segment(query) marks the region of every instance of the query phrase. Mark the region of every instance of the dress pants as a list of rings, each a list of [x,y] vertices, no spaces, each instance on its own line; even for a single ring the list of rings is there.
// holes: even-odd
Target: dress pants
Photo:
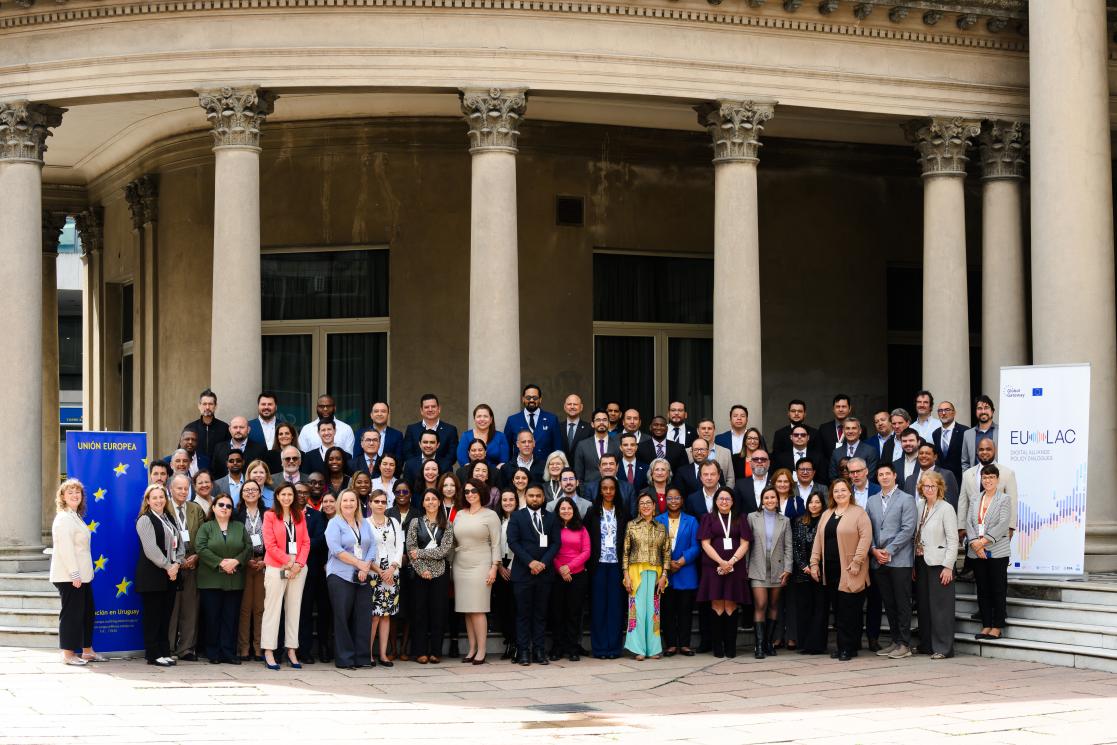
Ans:
[[[895,567],[886,565],[880,567],[873,572],[873,581],[877,584],[883,605],[888,618],[891,638],[893,643],[911,647],[911,623],[912,567]]]
[[[870,583],[865,593],[867,600],[865,610],[865,634],[868,639],[877,640],[880,635],[883,604],[878,581],[876,575],[877,569],[870,569]]]
[[[506,580],[498,575],[494,588],[492,610],[498,627],[506,644],[511,645],[515,643],[515,603],[510,580]]]
[[[205,617],[206,639],[206,654],[209,660],[232,661],[236,656],[236,651],[239,612],[243,592],[238,590],[201,589],[200,594],[201,606]]]
[[[819,582],[810,581],[796,583],[794,595],[796,608],[797,630],[797,642],[800,649],[813,653],[825,653],[828,643],[829,614],[825,588]]]
[[[582,634],[582,618],[588,578],[588,573],[584,570],[571,576],[571,580],[567,583],[560,575],[554,578],[550,602],[553,634],[552,651],[565,655],[579,654]]]
[[[189,653],[194,653],[197,645],[197,630],[199,614],[199,594],[197,584],[197,569],[184,569],[179,570],[179,590],[176,595],[171,615],[168,634],[169,642],[172,654],[181,657]]]
[[[838,591],[838,581],[827,582],[826,589],[828,604],[833,607],[838,651],[853,654],[859,651],[862,628],[863,608],[867,592],[849,593]]]
[[[695,589],[685,590],[672,589],[670,583],[662,596],[661,605],[661,625],[663,644],[665,648],[690,647],[694,604],[697,591]]]
[[[261,640],[263,610],[265,597],[263,569],[255,570],[246,566],[245,582],[239,614],[238,637],[238,651],[241,656],[258,656],[262,653]]]
[[[552,588],[553,575],[547,572],[524,579],[516,580],[512,582],[516,605],[517,647],[520,655],[532,652],[541,655],[545,653],[545,639],[548,604]]]
[[[979,610],[983,627],[1002,628],[1006,625],[1007,577],[1008,556],[1001,558],[977,559],[973,562]]]
[[[623,648],[627,603],[627,599],[622,582],[620,563],[599,563],[592,572],[590,578],[591,598],[590,602],[591,622],[591,648],[593,656],[619,656]]]
[[[265,595],[261,637],[261,648],[267,650],[277,650],[278,644],[280,613],[284,615],[284,636],[286,645],[297,649],[302,595],[306,579],[306,571],[301,571],[293,578],[280,576],[282,569],[270,566],[266,566],[264,576]]]
[[[91,647],[92,643],[94,614],[93,592],[91,583],[86,582],[76,589],[71,582],[58,582],[54,583],[60,594],[61,608],[59,615],[59,649],[75,651]]]
[[[300,613],[299,634],[299,657],[309,656],[315,653],[314,637],[317,632],[318,644],[318,651],[323,654],[332,648],[330,641],[333,629],[332,602],[328,588],[324,565],[313,570],[306,568],[307,578],[304,587]]]
[[[786,642],[798,644],[798,620],[796,593],[800,590],[801,584],[792,582],[789,577],[789,581],[781,590],[778,616],[776,622],[776,638],[785,640]]]
[[[332,613],[335,644],[335,666],[339,668],[354,666],[366,666],[371,664],[370,648],[371,626],[372,591],[368,584],[360,584],[347,581],[336,575],[330,575],[325,579]]]
[[[953,655],[955,594],[955,585],[953,581],[945,587],[941,584],[940,577],[943,566],[928,566],[921,556],[916,558],[917,603],[919,619],[920,650],[928,654],[939,653],[949,656]]]
[[[442,640],[449,601],[450,570],[448,566],[446,570],[441,576],[428,580],[417,575],[410,587],[413,594],[411,632],[412,657],[429,656],[441,656]]]
[[[145,659],[149,661],[170,656],[171,652],[168,642],[168,630],[175,599],[176,591],[173,587],[167,590],[140,593],[142,605],[142,622],[145,652]]]

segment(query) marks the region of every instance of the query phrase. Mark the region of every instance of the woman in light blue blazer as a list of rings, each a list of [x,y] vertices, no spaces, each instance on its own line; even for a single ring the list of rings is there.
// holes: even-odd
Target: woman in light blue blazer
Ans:
[[[376,539],[368,522],[361,517],[358,495],[351,489],[345,488],[339,494],[337,500],[337,513],[328,523],[325,534],[328,551],[326,567],[327,587],[334,618],[335,667],[345,669],[373,666],[370,650],[372,594],[368,581],[372,568],[371,558],[377,557]]]
[[[696,518],[683,512],[684,498],[679,488],[672,486],[665,491],[666,511],[659,514],[655,519],[666,527],[671,551],[671,559],[668,570],[668,584],[662,599],[661,618],[664,655],[669,657],[678,653],[688,657],[695,654],[690,645],[692,616],[699,579],[698,567],[700,547],[697,538],[699,526]]]
[[[1010,554],[1011,497],[999,486],[999,468],[989,463],[981,469],[982,496],[970,501],[966,520],[967,556],[973,563],[982,628],[975,639],[996,639],[1001,637],[1006,620],[1007,584],[1007,570]]]
[[[469,446],[476,439],[481,439],[486,443],[487,459],[493,471],[508,460],[510,451],[509,444],[504,434],[495,428],[495,419],[492,409],[487,404],[481,403],[476,406],[473,411],[474,426],[462,433],[457,450],[457,462],[464,465],[470,462],[469,455]]]

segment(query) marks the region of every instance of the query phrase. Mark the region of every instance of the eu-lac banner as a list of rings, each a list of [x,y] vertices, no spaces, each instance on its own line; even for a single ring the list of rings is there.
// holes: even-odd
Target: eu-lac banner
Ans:
[[[134,590],[134,574],[139,548],[135,525],[147,479],[146,434],[136,433],[69,431],[67,435],[67,453],[68,477],[80,480],[85,487],[87,507],[84,519],[91,533],[91,550],[94,566],[94,648],[104,652],[120,652],[142,650],[144,645],[140,616],[140,599]]]
[[[1090,374],[1089,364],[1001,367],[1001,379],[997,461],[1014,469],[1019,491],[1018,526],[1013,538],[1009,571],[1017,574],[1074,575],[1083,573],[1086,525]]]

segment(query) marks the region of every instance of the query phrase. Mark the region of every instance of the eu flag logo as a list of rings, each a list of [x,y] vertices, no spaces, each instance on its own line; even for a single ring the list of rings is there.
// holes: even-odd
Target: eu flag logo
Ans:
[[[1032,397],[1038,397],[1043,396],[1043,387],[1037,387],[1032,389]]]

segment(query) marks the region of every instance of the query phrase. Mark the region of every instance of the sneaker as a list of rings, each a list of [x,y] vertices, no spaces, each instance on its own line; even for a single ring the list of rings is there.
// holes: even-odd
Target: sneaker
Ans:
[[[878,656],[887,657],[897,650],[901,646],[899,644],[893,643],[890,647],[876,651],[875,654]]]
[[[946,659],[946,655],[942,653],[935,653],[930,656],[930,660],[939,660]]]
[[[887,655],[889,659],[901,659],[913,656],[910,649],[907,645],[898,645],[896,649]]]

